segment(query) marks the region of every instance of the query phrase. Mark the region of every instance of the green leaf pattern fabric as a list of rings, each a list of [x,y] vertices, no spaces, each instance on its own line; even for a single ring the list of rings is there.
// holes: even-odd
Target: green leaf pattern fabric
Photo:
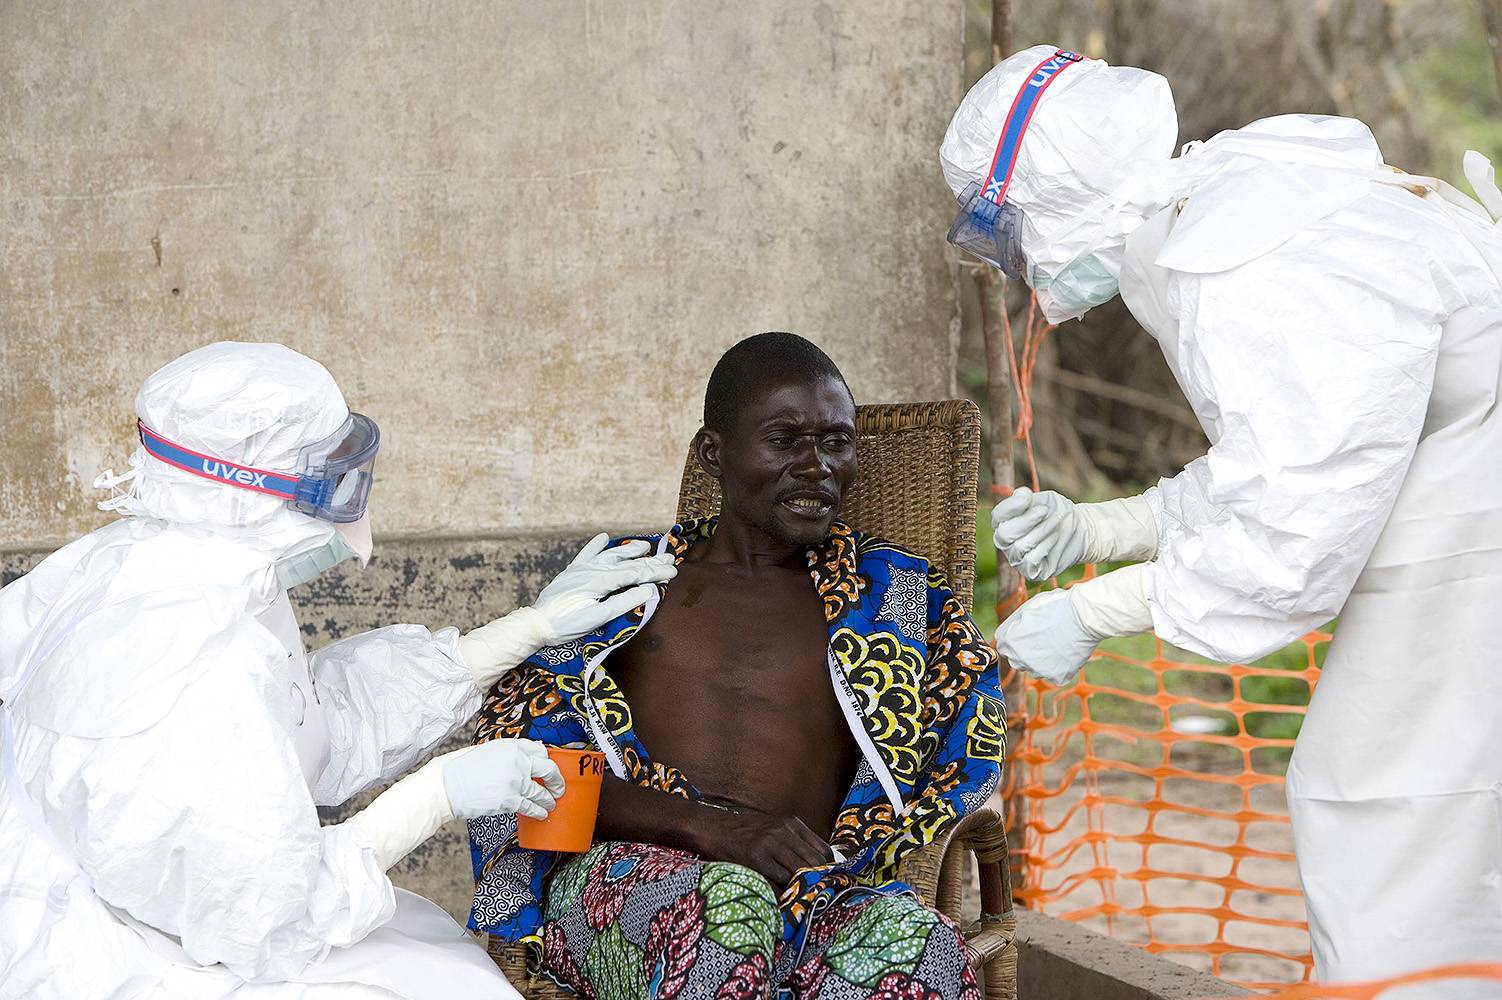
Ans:
[[[587,975],[595,984],[597,997],[645,997],[647,985],[643,964],[643,949],[625,938],[620,926],[615,925],[599,933],[586,951],[584,967]]]
[[[872,987],[895,969],[906,969],[916,964],[932,929],[938,921],[937,914],[920,906],[870,906],[850,923],[826,951],[826,962],[839,977],[859,985]]]
[[[728,950],[746,955],[758,952],[770,954],[779,934],[780,920],[777,914],[777,903],[767,879],[740,865],[716,864],[707,866],[701,886],[706,901],[705,916],[708,937]]]
[[[982,1000],[958,928],[909,894],[885,895],[865,889],[848,891],[826,901],[809,917],[807,935],[797,944],[782,940],[778,906],[768,882],[750,869],[652,845],[611,843],[565,863],[555,872],[546,901],[547,919],[541,930],[544,971],[579,995],[597,1000],[765,1000],[787,994],[795,1000]],[[601,927],[599,900],[609,898],[614,919]]]

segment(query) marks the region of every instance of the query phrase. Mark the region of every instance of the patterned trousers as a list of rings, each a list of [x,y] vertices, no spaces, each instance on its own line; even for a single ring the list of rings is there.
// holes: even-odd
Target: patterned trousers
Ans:
[[[781,946],[782,921],[771,885],[760,875],[738,864],[705,861],[691,854],[646,844],[606,843],[559,867],[544,900],[543,966],[554,979],[590,1000],[669,1000],[762,1000],[786,996],[802,1000],[981,1000],[959,930],[947,919],[910,896],[880,896],[867,893],[839,897],[809,914],[807,938],[801,950]]]

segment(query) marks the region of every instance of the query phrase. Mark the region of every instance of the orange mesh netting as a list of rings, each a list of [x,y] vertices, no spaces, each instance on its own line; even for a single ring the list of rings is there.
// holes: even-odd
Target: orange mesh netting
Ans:
[[[1310,983],[1290,987],[1270,995],[1266,1000],[1419,1000],[1427,995],[1432,996],[1431,983],[1446,987],[1460,987],[1475,992],[1482,983],[1502,983],[1502,963],[1468,963],[1440,967],[1380,981],[1326,985]]]
[[[1028,678],[1008,682],[1014,720],[1007,796],[1010,832],[1019,876],[1015,896],[1030,908],[1093,925],[1109,934],[1250,987],[1304,982],[1313,970],[1283,791],[1284,771],[1330,635],[1318,632],[1293,648],[1253,665],[1221,666],[1177,650],[1148,636],[1106,642],[1075,684],[1061,690]],[[1035,488],[1037,477],[1032,454],[1030,388],[1038,349],[1050,329],[1032,309],[1018,350],[1003,320],[1017,402],[1017,437],[1025,446]],[[1002,618],[1028,596],[1023,587],[1001,596],[996,613]]]

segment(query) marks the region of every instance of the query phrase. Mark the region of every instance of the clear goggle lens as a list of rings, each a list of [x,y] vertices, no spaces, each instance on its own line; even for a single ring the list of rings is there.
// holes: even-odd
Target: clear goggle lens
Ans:
[[[958,198],[961,208],[947,234],[947,241],[953,246],[998,268],[1011,278],[1020,279],[1024,277],[1026,264],[1020,243],[1020,232],[1023,219],[1022,213],[1015,205],[1005,201],[999,205],[981,196],[981,184],[973,181]]]
[[[362,414],[352,412],[338,431],[323,440],[304,447],[299,454],[297,492],[291,503],[293,507],[311,516],[338,523],[354,522],[365,512],[373,479],[373,468],[380,441],[379,429],[374,421]]]

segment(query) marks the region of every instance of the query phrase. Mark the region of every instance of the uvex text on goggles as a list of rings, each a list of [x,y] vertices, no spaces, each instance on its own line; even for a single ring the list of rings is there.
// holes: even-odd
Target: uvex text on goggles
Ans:
[[[374,461],[379,448],[379,430],[373,419],[353,411],[339,429],[322,440],[306,445],[299,452],[296,470],[289,472],[252,468],[194,451],[172,442],[138,420],[138,428],[143,446],[150,455],[176,468],[216,482],[281,498],[291,507],[313,517],[337,523],[355,522],[365,512],[373,476]]]
[[[1018,92],[1004,121],[985,185],[973,181],[959,196],[961,209],[946,235],[949,243],[997,267],[1013,278],[1022,278],[1025,264],[1020,245],[1021,211],[1005,199],[1020,150],[1022,140],[1043,93],[1064,70],[1084,59],[1083,55],[1058,49],[1034,69]]]

